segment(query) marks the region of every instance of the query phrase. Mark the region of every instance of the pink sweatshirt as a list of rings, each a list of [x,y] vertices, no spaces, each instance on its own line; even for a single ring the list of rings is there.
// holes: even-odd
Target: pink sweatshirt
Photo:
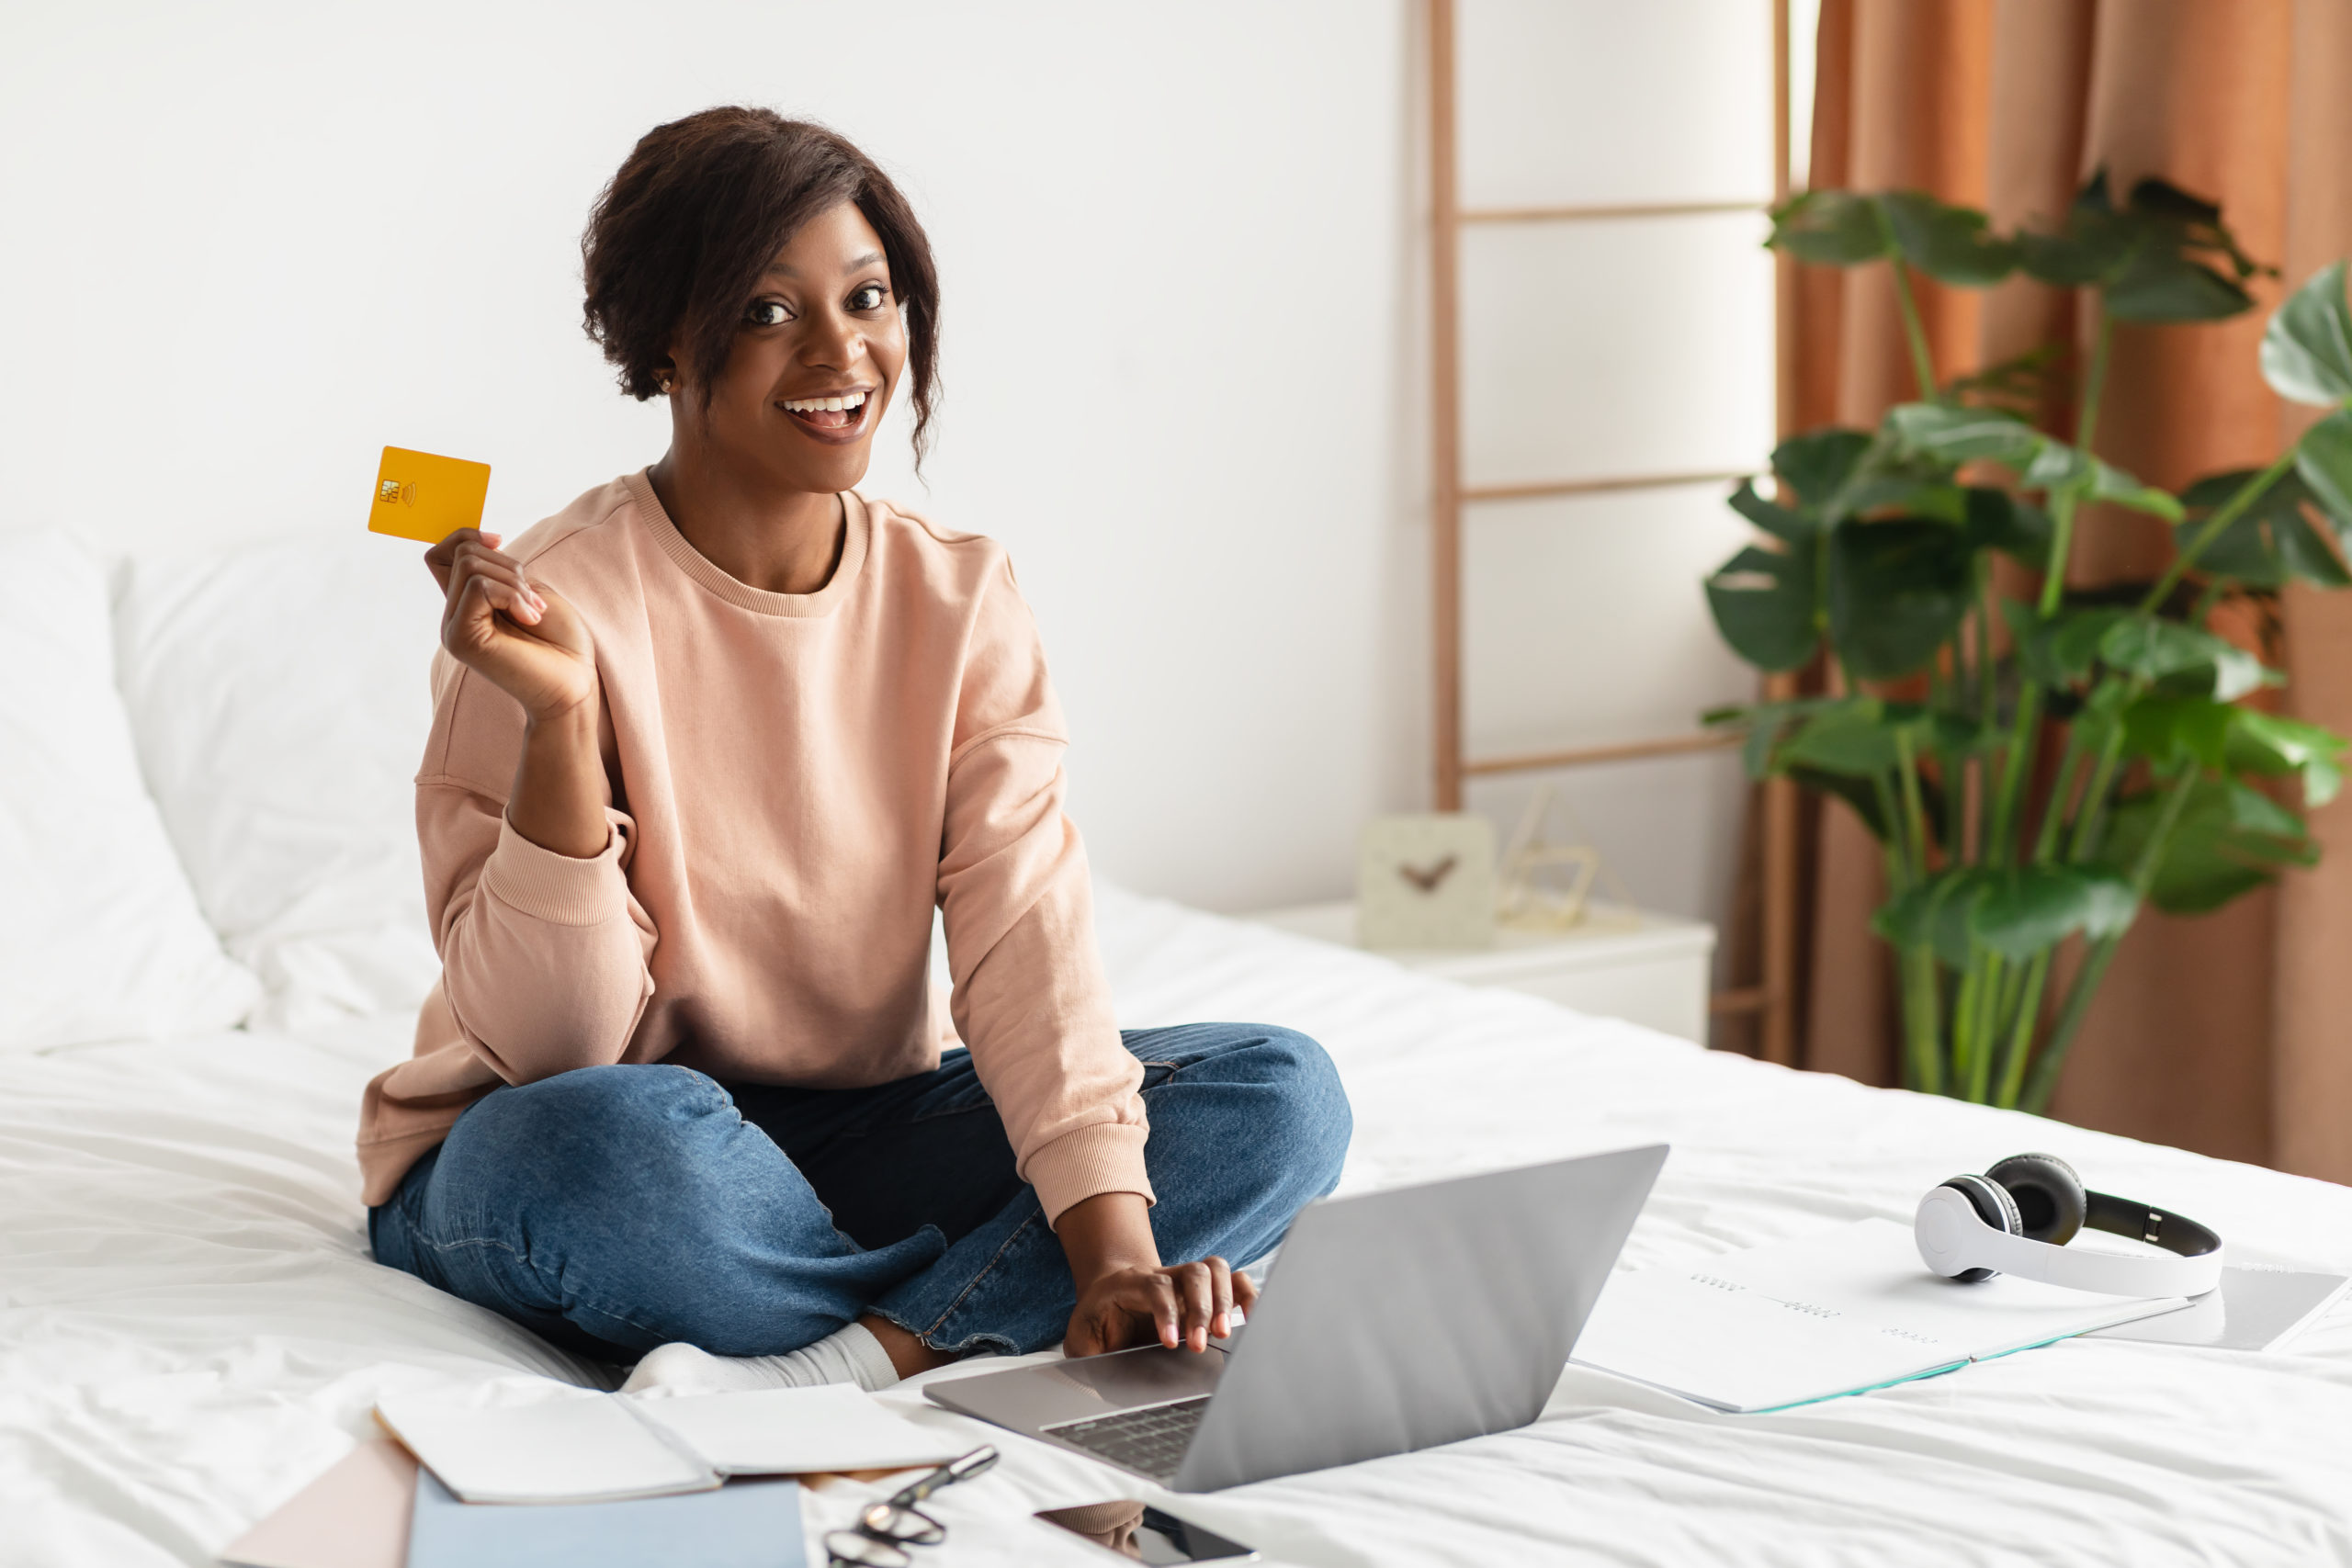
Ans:
[[[1001,547],[848,493],[842,559],[831,581],[806,596],[760,592],[718,570],[675,530],[641,472],[592,491],[507,547],[584,616],[596,639],[612,839],[594,860],[558,855],[518,836],[503,815],[523,740],[520,706],[444,653],[435,662],[435,715],[418,784],[417,813],[428,908],[445,972],[419,1016],[413,1055],[368,1086],[357,1142],[367,1201],[380,1203],[469,1103],[492,1089],[597,1064],[668,1061],[730,1079],[817,1088],[872,1086],[935,1068],[944,1032],[928,981],[932,910],[944,910],[953,986],[952,1016],[1049,1220],[1091,1194],[1128,1190],[1148,1197],[1140,1065],[1123,1048],[1092,936],[1089,876],[1080,836],[1063,815],[1065,728],[1033,621]]]

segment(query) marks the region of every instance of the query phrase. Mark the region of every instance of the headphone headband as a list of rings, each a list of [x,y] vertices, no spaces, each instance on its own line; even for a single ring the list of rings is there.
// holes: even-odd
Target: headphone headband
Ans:
[[[2004,1272],[2071,1289],[2129,1296],[2201,1295],[2218,1286],[2225,1253],[2220,1235],[2199,1223],[2129,1199],[2083,1190],[2083,1223],[2087,1228],[2131,1236],[2163,1248],[2173,1256],[2126,1255],[2053,1245],[2021,1235],[2015,1204],[2004,1205],[2002,1225],[1990,1222],[1968,1188],[1990,1183],[1987,1178],[1968,1176],[1935,1188],[1923,1197],[1915,1216],[1915,1238],[1922,1258],[1931,1269],[1946,1277],[1985,1278],[1985,1271]]]

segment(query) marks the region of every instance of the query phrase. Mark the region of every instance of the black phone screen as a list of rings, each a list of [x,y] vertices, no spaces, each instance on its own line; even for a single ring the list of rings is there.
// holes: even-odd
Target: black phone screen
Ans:
[[[1186,1564],[1198,1562],[1254,1561],[1256,1551],[1136,1499],[1119,1500],[1039,1512],[1035,1517],[1069,1531],[1129,1560],[1147,1564]]]

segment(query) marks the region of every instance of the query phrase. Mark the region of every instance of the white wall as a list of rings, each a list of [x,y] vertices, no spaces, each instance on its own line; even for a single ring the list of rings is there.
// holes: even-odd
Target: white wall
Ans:
[[[497,4],[15,6],[0,20],[0,275],[13,364],[0,378],[0,446],[11,481],[0,525],[62,522],[114,549],[211,546],[300,529],[358,529],[379,446],[403,444],[492,462],[491,524],[514,529],[662,450],[663,416],[622,399],[578,325],[578,231],[594,193],[645,128],[717,101],[756,101],[829,120],[899,175],[932,231],[943,264],[945,401],[926,494],[892,439],[871,485],[1007,541],[1041,620],[1075,728],[1074,807],[1102,871],[1140,887],[1230,909],[1343,892],[1363,817],[1426,804],[1423,403],[1417,8],[1401,0],[1234,0],[1148,9],[1092,4]],[[1520,180],[1526,199],[1582,199],[1611,181],[1738,184],[1754,160],[1725,141],[1722,81],[1758,62],[1760,28],[1709,28],[1702,74],[1659,68],[1675,29],[1762,0],[1689,0],[1661,7],[1467,0],[1465,155],[1473,200]],[[1733,532],[1708,496],[1654,520],[1609,513],[1558,530],[1526,558],[1558,577],[1558,614],[1482,625],[1474,735],[1559,742],[1675,728],[1727,685],[1695,608],[1692,573]],[[1752,279],[1696,255],[1679,265],[1708,302],[1697,324],[1664,335],[1635,319],[1645,299],[1612,289],[1601,319],[1546,328],[1566,349],[1566,410],[1628,410],[1638,433],[1676,382],[1702,393],[1657,449],[1728,455],[1754,448]],[[1646,897],[1708,913],[1728,872],[1724,790],[1635,791],[1602,837]],[[1478,113],[1516,65],[1476,30],[1515,12],[1565,65],[1529,82],[1554,117],[1510,125]],[[1592,668],[1594,606],[1635,604],[1671,669],[1632,688]],[[1543,433],[1521,362],[1472,383],[1501,400],[1479,461]],[[1683,359],[1626,382],[1652,348],[1705,333],[1748,344],[1694,381]],[[1625,270],[1606,246],[1544,266]],[[1624,588],[1629,548],[1659,586]]]

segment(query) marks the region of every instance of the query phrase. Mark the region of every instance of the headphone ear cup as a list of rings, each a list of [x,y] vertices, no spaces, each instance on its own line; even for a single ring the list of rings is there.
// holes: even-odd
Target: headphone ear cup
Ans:
[[[2086,1191],[2079,1176],[2067,1162],[2049,1154],[2030,1153],[2007,1157],[1989,1168],[1984,1175],[2009,1197],[2022,1222],[2018,1234],[2036,1241],[2063,1247],[2082,1231],[2087,1213]]]
[[[2023,1226],[2018,1205],[2005,1188],[1983,1176],[1971,1174],[1955,1177],[1939,1185],[1961,1191],[1969,1201],[1976,1214],[1991,1228],[2012,1235],[2023,1235]],[[1977,1282],[1992,1277],[1998,1271],[1988,1268],[1972,1268],[1951,1277],[1962,1283]]]

